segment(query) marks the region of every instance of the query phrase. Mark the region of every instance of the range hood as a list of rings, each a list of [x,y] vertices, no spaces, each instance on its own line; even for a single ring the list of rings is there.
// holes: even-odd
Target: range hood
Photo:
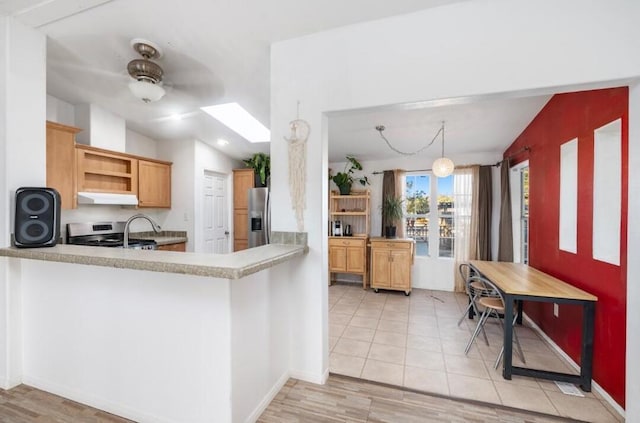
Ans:
[[[77,192],[77,200],[78,204],[90,204],[113,205],[138,205],[138,200],[136,196],[137,195],[129,194],[101,193],[93,192]]]

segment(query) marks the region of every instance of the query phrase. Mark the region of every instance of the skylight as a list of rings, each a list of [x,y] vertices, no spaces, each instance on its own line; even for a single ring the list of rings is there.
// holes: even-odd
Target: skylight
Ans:
[[[229,103],[211,106],[203,107],[201,109],[237,133],[250,142],[254,143],[261,142],[270,142],[270,131],[243,108],[239,104],[235,103]]]

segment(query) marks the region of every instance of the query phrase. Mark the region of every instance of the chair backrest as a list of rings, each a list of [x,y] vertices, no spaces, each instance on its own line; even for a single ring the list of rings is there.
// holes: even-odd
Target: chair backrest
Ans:
[[[491,281],[477,274],[472,276],[468,280],[469,285],[473,282],[478,282],[482,284],[488,292],[490,292],[487,296],[498,298],[502,301],[503,305],[505,304],[504,298],[499,288]]]
[[[458,269],[462,279],[464,281],[465,285],[465,289],[469,292],[469,279],[473,274],[473,270],[469,263],[461,263]]]

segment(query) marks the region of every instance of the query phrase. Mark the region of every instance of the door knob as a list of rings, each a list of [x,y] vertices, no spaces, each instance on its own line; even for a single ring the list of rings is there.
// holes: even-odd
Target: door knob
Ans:
[[[229,231],[225,231],[224,233],[225,235],[229,235],[231,233]]]

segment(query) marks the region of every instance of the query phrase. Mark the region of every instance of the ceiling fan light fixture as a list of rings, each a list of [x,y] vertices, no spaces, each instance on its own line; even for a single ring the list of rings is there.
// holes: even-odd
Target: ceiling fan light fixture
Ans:
[[[162,68],[157,64],[149,59],[156,59],[162,57],[162,52],[158,46],[150,41],[137,38],[131,41],[132,48],[142,56],[142,59],[135,59],[130,61],[127,66],[128,74],[135,80],[129,83],[129,88],[134,96],[142,100],[146,103],[157,101],[161,99],[165,94],[164,88],[160,85],[164,73]]]
[[[129,88],[133,95],[146,103],[157,101],[161,99],[165,94],[165,90],[161,86],[154,83],[143,80],[137,80],[129,83]]]

